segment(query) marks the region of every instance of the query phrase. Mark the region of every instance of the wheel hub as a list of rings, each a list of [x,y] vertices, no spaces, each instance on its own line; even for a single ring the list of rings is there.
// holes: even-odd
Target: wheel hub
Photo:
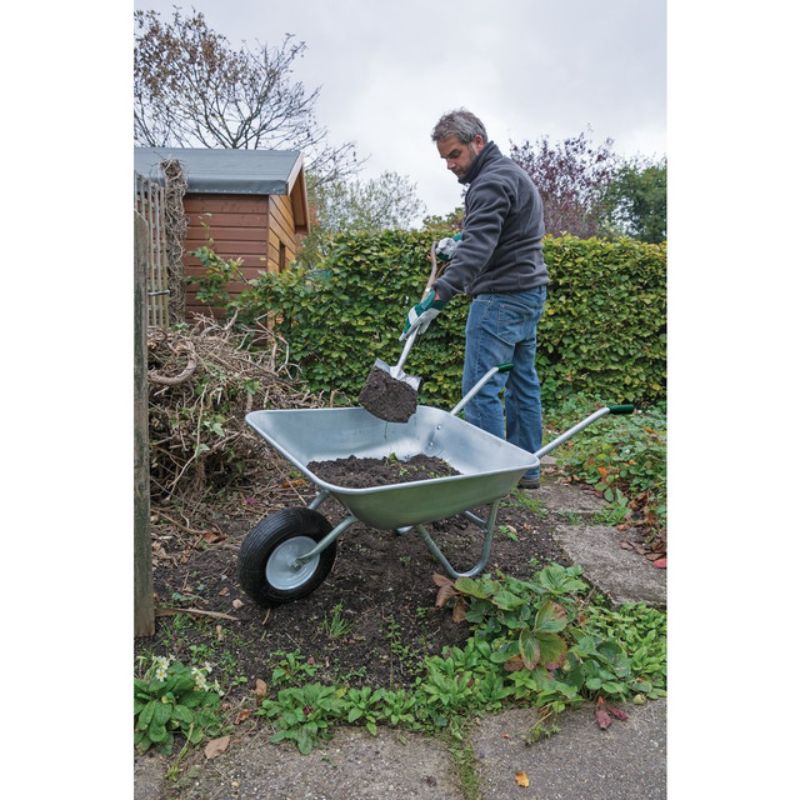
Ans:
[[[267,582],[275,588],[282,591],[296,590],[312,577],[319,563],[319,554],[304,562],[297,561],[299,557],[307,553],[315,547],[317,542],[308,536],[297,536],[286,540],[276,547],[268,558],[265,571]]]

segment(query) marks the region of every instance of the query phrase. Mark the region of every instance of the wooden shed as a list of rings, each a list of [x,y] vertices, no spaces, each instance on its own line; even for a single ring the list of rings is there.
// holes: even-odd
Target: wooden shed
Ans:
[[[214,252],[225,258],[242,258],[241,271],[247,281],[263,271],[278,272],[285,270],[294,258],[303,235],[308,232],[309,216],[302,154],[297,151],[147,147],[135,147],[135,172],[148,179],[163,182],[160,165],[162,161],[176,159],[181,163],[188,184],[183,205],[187,218],[184,263],[186,275],[198,275],[202,269],[200,263],[188,253],[212,240]],[[198,311],[207,311],[195,299],[195,286],[188,285],[186,296],[186,316]],[[243,290],[245,284],[239,281],[229,284],[229,292],[234,296]]]

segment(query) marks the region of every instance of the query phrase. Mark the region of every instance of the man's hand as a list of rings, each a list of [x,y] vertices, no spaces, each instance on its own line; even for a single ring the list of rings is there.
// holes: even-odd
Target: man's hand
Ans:
[[[445,301],[437,299],[436,294],[434,290],[430,290],[425,296],[420,303],[411,308],[408,312],[403,331],[400,337],[400,342],[408,338],[414,330],[418,330],[419,334],[423,334],[434,319],[445,305]]]

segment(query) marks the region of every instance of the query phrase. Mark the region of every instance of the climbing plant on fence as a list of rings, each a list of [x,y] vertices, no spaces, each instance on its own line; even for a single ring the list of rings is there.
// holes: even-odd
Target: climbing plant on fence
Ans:
[[[548,304],[539,328],[537,361],[545,404],[555,404],[578,391],[608,402],[650,402],[665,398],[666,368],[666,245],[643,244],[632,240],[605,241],[565,236],[545,239],[544,252],[551,279]],[[289,341],[291,360],[301,366],[303,379],[314,392],[340,390],[354,402],[376,357],[395,364],[402,350],[398,339],[408,307],[418,301],[430,270],[428,256],[435,233],[415,231],[386,231],[376,234],[347,234],[336,237],[326,257],[313,269],[301,267],[278,274],[263,274],[234,302],[242,322],[270,313],[276,320],[277,332]],[[446,407],[459,399],[468,298],[457,296],[415,346],[404,368],[409,374],[424,376],[421,402]]]

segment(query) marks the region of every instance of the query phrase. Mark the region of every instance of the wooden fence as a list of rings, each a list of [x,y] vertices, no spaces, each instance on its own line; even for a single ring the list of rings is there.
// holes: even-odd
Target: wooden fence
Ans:
[[[148,230],[145,256],[147,263],[147,324],[151,326],[166,327],[169,323],[169,284],[165,213],[165,191],[163,185],[135,173],[134,210],[144,219]]]

